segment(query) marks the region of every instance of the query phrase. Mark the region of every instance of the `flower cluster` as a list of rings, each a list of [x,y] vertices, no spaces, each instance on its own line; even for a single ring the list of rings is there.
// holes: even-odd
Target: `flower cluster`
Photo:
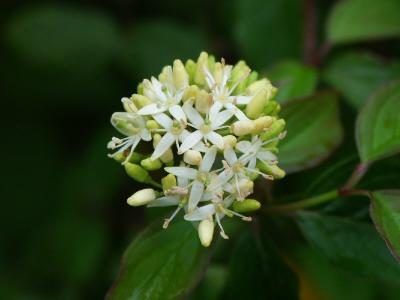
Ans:
[[[259,176],[268,180],[281,178],[286,174],[277,165],[277,145],[284,136],[285,121],[276,117],[281,107],[273,100],[276,90],[266,78],[261,78],[242,61],[233,66],[226,64],[224,60],[216,62],[214,58],[203,51],[196,62],[189,60],[184,64],[179,60],[175,60],[172,66],[165,66],[157,78],[146,79],[138,85],[137,94],[121,99],[125,111],[112,114],[111,124],[125,137],[121,138],[113,137],[107,147],[116,151],[109,155],[123,164],[128,175],[138,181],[155,186],[157,189],[148,188],[138,191],[127,200],[128,204],[133,206],[146,205],[150,207],[177,206],[171,216],[165,220],[163,227],[167,228],[169,224],[180,211],[184,211],[184,219],[196,223],[201,243],[205,246],[209,246],[212,240],[215,225],[219,228],[222,238],[228,238],[221,223],[222,218],[236,216],[248,222],[251,218],[241,214],[259,209],[260,204],[257,200],[247,198],[253,193],[254,181]],[[151,173],[163,168],[165,173],[160,183],[153,179]]]

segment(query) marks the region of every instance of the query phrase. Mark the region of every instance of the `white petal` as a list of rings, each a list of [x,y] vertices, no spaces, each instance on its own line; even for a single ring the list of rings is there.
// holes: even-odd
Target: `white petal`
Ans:
[[[197,110],[194,109],[191,101],[187,101],[183,106],[183,109],[186,114],[187,117],[190,121],[197,129],[204,124],[204,120],[203,119]]]
[[[152,160],[154,160],[158,158],[166,152],[164,151],[167,151],[175,141],[176,139],[175,135],[169,132],[167,132],[161,139],[155,148],[155,149],[151,157]]]
[[[224,147],[224,141],[221,135],[213,131],[210,131],[206,136],[206,137],[210,142],[218,147],[218,148],[223,149]]]
[[[177,179],[177,183],[179,187],[187,187],[187,186],[189,182],[187,177],[178,176]]]
[[[152,138],[150,132],[146,129],[142,129],[140,133],[141,138],[145,141],[150,141]]]
[[[225,207],[230,207],[234,200],[234,196],[233,198],[231,195],[227,197],[223,200],[224,206]]]
[[[153,89],[153,90],[157,95],[158,99],[164,102],[168,99],[167,98],[165,94],[162,90],[162,85],[160,81],[159,81],[154,77],[152,77],[151,80],[152,85]]]
[[[156,199],[146,206],[149,207],[160,207],[178,205],[179,203],[179,196],[173,195],[175,196],[164,196]]]
[[[253,169],[257,168],[256,167],[257,159],[254,155],[250,160],[248,166],[248,168]]]
[[[228,110],[224,110],[224,111],[217,113],[219,114],[214,115],[214,119],[210,119],[212,125],[212,129],[214,129],[214,130],[218,128],[226,122],[233,116],[232,112]]]
[[[178,151],[179,154],[181,154],[185,152],[191,148],[195,145],[202,139],[203,135],[200,130],[198,130],[194,132],[189,134],[183,142],[180,147]]]
[[[159,104],[153,103],[148,105],[147,105],[140,109],[137,113],[140,115],[151,115],[163,112],[167,110],[167,107],[163,105],[160,108]]]
[[[231,75],[232,66],[230,65],[226,65],[223,70],[223,75],[221,83],[221,86],[225,86]]]
[[[228,104],[225,104],[225,108],[229,110],[235,115],[238,120],[249,120],[249,118],[238,108],[234,105],[230,103],[226,103]]]
[[[224,157],[230,166],[234,165],[237,161],[237,156],[235,152],[232,148],[233,147],[226,147],[224,151]]]
[[[173,123],[173,121],[170,117],[163,113],[161,113],[153,115],[153,117],[156,121],[158,123],[164,128],[168,130],[172,127]]]
[[[262,150],[257,153],[257,157],[262,160],[267,161],[275,160],[277,159],[276,155],[275,155],[271,152],[266,150]]]
[[[215,212],[215,207],[213,204],[209,204],[198,208],[192,212],[185,215],[184,218],[185,220],[190,221],[198,221],[203,220],[207,218],[211,215],[212,216]]]
[[[203,70],[205,74],[205,78],[210,89],[215,85],[215,81],[213,76],[209,70],[207,66],[204,65]]]
[[[184,112],[181,106],[177,105],[173,105],[173,106],[169,108],[169,111],[174,118],[179,121],[185,122],[185,123],[187,122],[185,113]]]
[[[188,210],[191,211],[195,209],[201,198],[204,190],[204,185],[202,182],[195,180],[191,188],[191,190],[188,202]]]
[[[246,105],[250,102],[253,97],[254,96],[235,96],[233,97],[238,105]]]
[[[214,119],[216,114],[222,109],[223,105],[220,101],[216,101],[211,107],[209,111],[209,117],[212,121]]]
[[[199,170],[203,172],[207,172],[210,171],[214,163],[217,151],[217,148],[215,147],[211,147],[205,154],[199,168]]]
[[[240,142],[236,144],[236,150],[237,148],[240,152],[244,153],[248,153],[250,150],[252,146],[252,143],[249,141],[240,141]]]
[[[198,173],[198,171],[192,168],[184,167],[167,167],[166,166],[165,171],[172,174],[176,176],[185,177],[189,178],[190,179],[195,179]]]

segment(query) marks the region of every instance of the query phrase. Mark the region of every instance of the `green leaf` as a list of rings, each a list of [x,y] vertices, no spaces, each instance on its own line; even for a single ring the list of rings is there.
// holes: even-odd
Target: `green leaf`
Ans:
[[[390,254],[385,244],[371,225],[364,223],[353,221],[350,219],[330,216],[307,212],[301,212],[297,214],[297,221],[306,239],[318,250],[337,266],[359,275],[368,276],[373,276],[379,279],[391,281],[399,280],[400,276],[400,266]]]
[[[202,270],[206,252],[198,240],[197,233],[192,224],[183,221],[172,223],[168,230],[163,230],[160,224],[155,224],[140,234],[129,246],[125,252],[122,261],[119,276],[105,299],[112,300],[173,300],[185,293],[185,292],[197,278]]]
[[[336,44],[341,43],[356,42],[374,39],[388,38],[400,35],[400,20],[399,16],[400,6],[400,1],[396,0],[383,0],[379,1],[361,0],[350,0],[338,2],[330,14],[327,26],[327,37],[330,42]]]
[[[235,14],[231,23],[231,28],[233,36],[237,43],[242,57],[252,65],[260,69],[269,65],[277,60],[289,58],[300,58],[302,51],[301,47],[302,43],[302,13],[301,2],[297,0],[271,0],[267,1],[261,0],[235,0]],[[229,2],[230,6],[233,3]]]
[[[203,299],[212,300],[216,300],[220,299],[220,294],[224,287],[226,281],[227,275],[227,268],[223,265],[213,265],[209,266],[205,275],[202,281],[198,287],[193,291],[188,299],[191,300],[205,300]]]
[[[315,90],[317,83],[317,75],[316,70],[308,66],[299,63],[295,61],[285,61],[287,62],[280,63],[274,66],[271,70],[267,72],[267,76],[278,89],[278,92],[276,96],[276,100],[281,103],[284,103],[292,99],[311,95]]]
[[[260,299],[297,299],[297,279],[295,275],[278,254],[267,237],[263,238],[257,236],[251,232],[247,231],[238,241],[233,251],[228,271],[228,279],[224,297],[219,298],[232,300],[239,299],[250,299],[255,300]]]
[[[331,85],[337,89],[342,93],[349,104],[356,108],[360,108],[365,102],[367,98],[373,91],[384,83],[400,77],[400,69],[398,64],[385,64],[380,61],[378,57],[365,53],[346,53],[346,54],[339,56],[329,63],[322,77]]]
[[[82,72],[86,72],[103,67],[111,60],[116,52],[119,42],[119,37],[115,23],[108,15],[92,10],[86,10],[67,5],[48,5],[46,6],[39,6],[21,11],[10,20],[6,27],[6,37],[10,46],[15,49],[23,59],[31,64],[46,68],[56,69],[65,72],[72,72],[78,69]]]
[[[385,190],[373,192],[372,202],[371,207],[371,216],[378,231],[386,242],[393,255],[398,259],[400,259],[400,190]]]
[[[209,48],[207,40],[202,32],[196,29],[176,24],[170,21],[156,20],[141,23],[134,27],[126,34],[124,47],[122,50],[121,62],[127,71],[137,78],[148,77],[161,72],[162,67],[173,62],[173,60],[178,58],[184,61],[190,58],[196,60],[200,52]]]
[[[321,92],[309,97],[291,102],[283,108],[281,116],[287,121],[287,137],[281,142],[279,155],[281,167],[288,173],[298,171],[315,166],[331,154],[334,149],[338,146],[342,139],[343,134],[338,115],[338,103],[335,94],[327,92]]]
[[[386,85],[373,94],[369,100],[359,113],[356,125],[356,137],[359,154],[363,162],[371,162],[400,152],[400,115],[399,111],[400,105],[400,82],[393,82]]]

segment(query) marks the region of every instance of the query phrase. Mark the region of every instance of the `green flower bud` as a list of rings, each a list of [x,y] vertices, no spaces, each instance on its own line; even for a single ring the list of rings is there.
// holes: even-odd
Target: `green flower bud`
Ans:
[[[142,167],[149,171],[152,171],[160,169],[162,167],[162,163],[160,160],[160,159],[151,160],[151,158],[145,158],[147,159],[143,159],[140,164],[141,164]]]
[[[194,80],[195,75],[197,67],[197,65],[193,60],[189,59],[190,60],[187,60],[185,64],[185,68],[188,74],[189,78],[189,82],[192,83]]]
[[[130,98],[125,97],[120,101],[122,101],[124,109],[126,110],[124,111],[131,112],[136,112],[137,110],[136,106],[134,104]]]
[[[258,161],[257,163],[257,167],[263,172],[267,174],[272,175],[274,178],[279,179],[283,178],[286,174],[285,175],[285,171],[280,168],[275,164],[266,164],[262,162]]]
[[[117,153],[113,158],[115,158],[113,159],[120,163],[122,163],[126,158],[123,152],[121,152]]]
[[[143,95],[144,90],[142,81],[141,83],[138,84],[137,89],[138,94]]]
[[[157,196],[155,191],[153,189],[149,188],[145,189],[143,189],[138,191],[132,195],[132,196],[127,199],[127,203],[132,206],[139,206],[148,204],[156,199]]]
[[[148,98],[145,96],[137,94],[133,94],[131,97],[131,99],[136,107],[140,109],[141,108],[152,103],[152,101]]]
[[[277,114],[280,110],[280,104],[275,101],[268,101],[265,106],[263,111],[265,115],[269,115],[272,116]]]
[[[254,71],[252,71],[249,76],[247,80],[246,85],[249,85],[256,81],[258,78],[258,74],[259,76],[258,72]]]
[[[200,90],[196,85],[192,85],[186,89],[182,97],[182,101],[185,102],[188,100],[192,100],[196,99],[197,96]]]
[[[277,119],[279,120],[274,120],[270,127],[262,134],[261,133],[261,138],[265,141],[278,137],[278,135],[284,131],[286,123],[285,122],[283,119]]]
[[[204,72],[204,66],[208,66],[208,54],[205,52],[201,52],[201,53],[197,61],[197,66],[196,71],[194,77],[194,83],[200,86],[202,86],[206,84]]]
[[[162,178],[161,181],[162,186],[164,193],[170,189],[176,186],[177,186],[177,182],[176,177],[172,174],[168,174],[168,175]]]
[[[233,208],[236,212],[240,213],[244,213],[251,212],[257,210],[261,207],[261,203],[258,201],[254,199],[245,199],[242,201],[235,201],[233,204]]]
[[[174,83],[177,89],[181,89],[187,87],[189,84],[189,76],[181,60],[177,59],[179,60],[175,60],[173,64],[173,77]]]
[[[233,92],[235,95],[242,94],[245,90],[247,83],[246,77],[250,74],[250,69],[244,61],[239,61],[233,68],[232,70],[230,83],[230,87],[231,87],[239,81],[241,81],[237,86]]]
[[[213,238],[214,228],[214,223],[212,220],[206,219],[201,221],[198,227],[198,232],[201,243],[204,247],[208,247],[211,243]]]
[[[246,135],[252,133],[255,129],[255,125],[253,121],[251,120],[241,120],[233,123],[231,127],[232,132],[237,136],[241,136]]]
[[[168,163],[172,161],[174,157],[171,148],[168,148],[163,154],[162,156],[161,154],[160,160],[164,163]],[[160,134],[154,134],[153,139],[153,144],[154,148],[157,146],[161,139],[162,138]]]
[[[139,182],[146,182],[150,180],[150,176],[148,172],[145,169],[138,165],[133,163],[129,163],[129,162],[124,165],[126,173],[132,178]]]
[[[253,132],[251,133],[255,134],[258,134],[264,131],[270,127],[273,122],[273,118],[269,116],[264,116],[254,120],[255,128]]]
[[[268,91],[265,89],[260,89],[257,94],[256,94],[245,108],[245,112],[248,117],[252,119],[256,119],[257,118],[263,113],[264,107],[268,100]]]
[[[267,100],[272,99],[276,93],[277,89],[274,87],[273,87],[271,83],[268,79],[264,78],[256,81],[247,87],[246,92],[247,95],[255,95],[261,90],[266,90],[267,94]]]
[[[150,130],[159,129],[162,127],[154,120],[148,120],[146,123],[146,128]]]

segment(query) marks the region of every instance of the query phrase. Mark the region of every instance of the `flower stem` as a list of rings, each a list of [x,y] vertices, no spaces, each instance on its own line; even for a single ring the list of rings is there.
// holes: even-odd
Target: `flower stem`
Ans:
[[[161,184],[157,182],[152,179],[149,179],[146,183],[153,185],[154,187],[159,188],[160,188],[161,190],[162,186]]]
[[[352,174],[343,187],[343,189],[350,189],[352,188],[360,181],[367,171],[369,166],[367,163],[363,162],[360,162],[355,169]]]

